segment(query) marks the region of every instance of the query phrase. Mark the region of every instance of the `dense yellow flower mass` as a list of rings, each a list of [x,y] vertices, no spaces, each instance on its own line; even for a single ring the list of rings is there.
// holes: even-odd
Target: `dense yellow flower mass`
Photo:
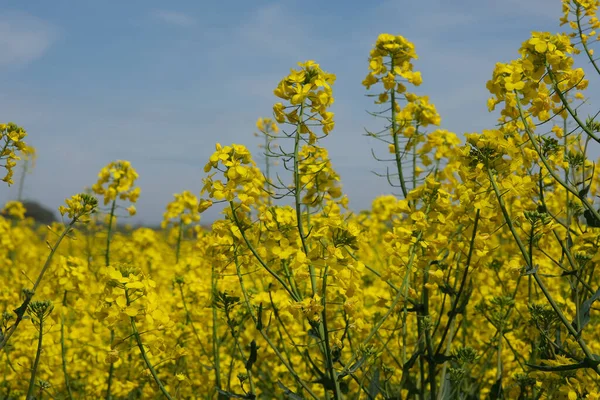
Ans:
[[[600,122],[577,109],[589,84],[585,70],[574,67],[577,55],[589,61],[589,72],[598,71],[592,48],[597,41],[599,1],[564,0],[561,22],[572,31],[559,34],[535,32],[523,42],[515,60],[496,64],[487,87],[492,94],[487,107],[500,110],[499,126],[459,136],[443,128],[442,117],[427,96],[414,95],[408,87],[422,84],[421,74],[413,69],[417,48],[402,35],[380,34],[370,54],[364,87],[378,91],[374,96],[381,127],[367,135],[378,140],[388,157],[384,178],[401,193],[377,197],[369,210],[350,212],[340,177],[320,139],[333,133],[334,76],[312,60],[302,63],[275,86],[274,120],[260,117],[255,127],[264,135],[265,172],[259,168],[247,146],[217,144],[206,165],[200,197],[190,191],[179,192],[166,207],[160,229],[120,229],[121,206],[132,214],[141,189],[134,184],[139,176],[128,161],[115,161],[103,168],[91,192],[70,196],[59,209],[62,222],[39,227],[19,201],[7,202],[0,214],[0,361],[2,398],[109,399],[476,399],[600,399],[600,322],[598,318],[600,243],[600,180],[589,144],[600,141]],[[3,180],[10,184],[14,166],[28,150],[23,129],[14,124],[0,124],[0,159],[9,173]],[[208,230],[199,226],[201,214],[218,202],[226,207]]]
[[[2,215],[15,218],[19,220],[25,219],[26,209],[21,202],[17,201],[10,201],[5,204],[4,208],[0,212]]]

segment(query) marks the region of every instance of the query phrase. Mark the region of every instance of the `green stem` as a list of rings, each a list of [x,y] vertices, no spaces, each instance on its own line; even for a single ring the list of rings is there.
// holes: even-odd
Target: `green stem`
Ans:
[[[105,265],[107,268],[110,264],[110,245],[111,241],[113,220],[116,207],[116,197],[112,202],[107,231],[107,236],[105,256]],[[109,373],[107,381],[107,390],[105,399],[108,400],[112,399],[111,389],[114,372],[114,363],[111,363],[109,367]],[[111,329],[110,333],[111,337],[110,340],[111,348],[114,340],[114,329]]]
[[[497,371],[496,380],[499,381],[502,379],[503,371],[502,355],[503,335],[503,329],[504,321],[502,321],[501,324],[499,332],[497,352]]]
[[[418,131],[419,125],[417,125],[415,130],[414,141],[412,148],[412,182],[413,190],[416,189],[417,173],[416,175],[417,163],[417,147],[419,131],[419,129]]]
[[[230,310],[226,308],[225,313],[227,324],[230,329],[230,333],[234,341],[235,346],[240,355],[241,360],[245,359],[244,358],[244,352],[241,345],[239,338],[239,334],[235,331],[235,322],[232,317],[231,319]],[[253,380],[253,376],[251,371],[246,362],[245,366],[246,372],[248,376],[248,380],[250,385],[250,393],[247,393],[247,395],[255,395],[255,388]],[[235,357],[231,357],[231,361],[229,373],[229,380],[231,379],[231,375],[233,372],[233,365],[235,361]],[[235,260],[237,266],[237,255],[235,255]],[[228,390],[230,390],[230,384],[228,381]]]
[[[300,107],[300,110],[298,118],[299,122],[296,126],[294,141],[294,162],[293,166],[294,182],[294,192],[295,208],[297,220],[297,225],[298,231],[302,244],[302,248],[307,257],[309,253],[302,220],[301,201],[302,187],[299,166],[300,134],[300,126],[301,128],[304,106],[303,102]],[[317,286],[315,270],[313,265],[309,262],[309,271],[311,283],[312,295],[314,296],[317,292]]]
[[[402,162],[401,157],[399,146],[399,141],[398,137],[399,131],[396,120],[396,93],[395,88],[392,88],[390,97],[391,101],[391,113],[392,135],[393,140],[394,144],[396,165],[400,182],[401,188],[404,198],[408,197],[407,196],[408,192],[403,174]],[[394,61],[392,57],[390,70],[393,71],[394,67]]]
[[[566,235],[568,240],[570,230],[571,222],[571,210],[569,205],[570,199],[570,195],[569,191],[566,191],[566,199],[565,203],[566,215],[566,226],[567,230]],[[563,121],[563,146],[565,151],[568,151],[568,142],[566,134],[567,128],[567,120],[566,117]],[[564,179],[565,183],[568,183],[569,174],[570,170],[570,166],[568,163],[564,169]],[[567,244],[569,242],[567,239]]]
[[[180,218],[178,235],[176,247],[176,264],[180,263],[179,262],[180,256],[181,244],[183,233],[184,226],[183,223],[182,219]]]
[[[581,10],[582,6],[576,1],[574,1],[576,5],[576,11],[578,31],[580,39],[581,39],[582,45],[589,60],[595,69],[600,76],[600,69],[596,63],[592,55],[592,52],[588,49],[587,42],[583,40],[583,33],[581,25]]]
[[[586,134],[591,137],[597,142],[600,142],[600,138],[593,133],[592,129],[580,120],[575,110],[573,110],[565,96],[558,86],[558,82],[555,76],[550,67],[546,63],[546,69],[551,80],[553,85],[554,90],[559,97],[565,108],[571,116]],[[519,106],[519,112],[521,112],[520,105]],[[517,99],[518,102],[518,96]]]
[[[265,176],[268,184],[272,183],[271,182],[270,173],[270,162],[269,157],[270,141],[270,137],[268,133],[264,135],[265,139],[265,154],[264,152],[265,160]],[[271,196],[269,196],[269,203],[271,200]]]
[[[136,342],[139,349],[140,353],[154,380],[163,394],[168,400],[172,400],[172,398],[160,380],[153,366],[148,358],[142,342],[133,317],[130,317],[130,320]]]
[[[425,347],[423,341],[424,337],[423,326],[423,320],[420,315],[417,319],[417,330],[418,344],[419,354],[420,354],[418,363],[419,367],[419,395],[421,400],[426,400],[425,395],[426,390],[425,369]]]
[[[213,344],[213,353],[215,373],[215,384],[218,389],[222,389],[221,385],[220,372],[219,345],[219,340],[217,328],[217,313],[215,304],[213,302],[212,309],[212,314],[213,322],[212,326]],[[212,285],[213,300],[216,293],[217,289],[215,274],[215,268],[213,263],[212,270],[212,279],[211,277]]]
[[[330,378],[334,385],[334,398],[337,400],[341,400],[341,395],[339,383],[335,369],[333,363],[331,350],[329,338],[329,334],[327,326],[327,302],[326,298],[327,288],[327,271],[328,267],[325,267],[325,270],[323,274],[322,296],[323,294],[322,303],[323,307],[321,324],[322,330],[322,337],[324,338],[325,348],[325,356],[327,364],[327,369],[329,373]]]
[[[39,323],[39,329],[38,344],[35,358],[32,370],[28,389],[26,397],[27,400],[34,400],[33,393],[35,385],[35,380],[37,371],[39,364],[42,349],[43,329],[43,318],[40,318]]]
[[[116,205],[116,199],[114,199],[112,203],[109,218],[107,234],[106,250],[105,255],[105,266],[109,266],[110,264],[110,246],[112,234],[112,224],[113,222]]]
[[[294,189],[294,199],[297,222],[298,233],[302,244],[302,249],[307,257],[309,254],[309,249],[306,240],[307,236],[305,233],[302,212],[302,205],[301,201],[302,191],[302,185],[300,173],[300,144],[301,136],[300,132],[303,122],[304,102],[299,107],[298,123],[296,125],[294,140],[293,167]],[[331,354],[328,348],[328,335],[326,327],[326,315],[324,311],[318,327],[319,335],[322,341],[319,345],[328,365],[327,368],[334,386],[334,393],[335,399],[340,399],[340,392],[336,374],[331,361]],[[310,278],[312,295],[314,297],[317,293],[317,278],[315,268],[311,261],[308,265]],[[310,213],[307,205],[307,222]],[[323,281],[326,282],[325,276]],[[325,298],[324,292],[322,297]],[[326,397],[328,395],[326,390]]]
[[[431,335],[431,332],[429,324],[424,324],[425,343],[428,356],[427,359],[429,370],[430,399],[435,399],[437,390],[436,383],[436,363],[434,360],[434,353]],[[429,309],[429,291],[426,286],[428,282],[429,274],[429,265],[424,272],[423,285],[423,314],[424,318],[430,318]]]
[[[25,159],[23,163],[22,173],[20,177],[18,191],[17,199],[18,201],[22,201],[24,185],[25,177],[28,171],[28,167],[29,161],[28,159]]]
[[[111,363],[109,368],[109,372],[107,382],[107,392],[105,398],[107,400],[113,399],[112,398],[111,391],[112,387],[112,383],[114,372],[114,363]],[[111,349],[114,341],[114,330],[111,329],[110,334],[110,341]]]
[[[448,397],[444,397],[447,385],[446,381],[446,377],[448,366],[448,362],[444,362],[442,369],[440,380],[441,385],[437,400],[441,400]],[[450,354],[452,341],[456,332],[456,320],[453,320],[451,325],[449,337],[444,354],[444,355],[448,356]]]
[[[72,390],[71,389],[69,376],[67,372],[66,349],[65,342],[64,323],[65,317],[63,312],[61,315],[61,326],[60,335],[61,349],[62,363],[62,367],[68,398],[72,400],[73,398]],[[67,291],[65,289],[63,300],[63,307],[67,307],[66,306]]]

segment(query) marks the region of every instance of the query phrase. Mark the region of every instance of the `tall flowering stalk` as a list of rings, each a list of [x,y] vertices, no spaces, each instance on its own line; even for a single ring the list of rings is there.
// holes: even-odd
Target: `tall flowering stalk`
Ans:
[[[110,163],[101,170],[98,176],[98,180],[92,187],[93,192],[98,195],[103,197],[103,202],[104,206],[110,204],[110,210],[108,215],[106,247],[105,256],[105,266],[110,265],[110,247],[113,231],[113,223],[116,215],[117,205],[117,199],[128,201],[135,204],[140,194],[140,188],[134,186],[138,175],[129,162],[120,160]],[[135,215],[136,211],[135,206],[131,205],[126,209],[130,215]]]
[[[370,54],[369,61],[369,73],[362,83],[369,90],[371,86],[381,83],[384,91],[377,95],[371,95],[377,97],[376,104],[388,105],[384,110],[372,114],[388,121],[388,125],[378,133],[369,132],[368,135],[379,139],[387,143],[390,151],[394,156],[395,167],[396,171],[390,177],[388,173],[388,179],[392,184],[391,177],[396,176],[404,198],[408,195],[408,174],[404,165],[411,154],[410,149],[415,149],[419,139],[419,121],[414,121],[415,108],[423,108],[423,113],[426,118],[425,123],[439,124],[439,117],[434,107],[429,105],[426,98],[419,98],[413,94],[407,93],[406,82],[418,86],[422,83],[421,73],[413,71],[412,60],[417,59],[414,45],[402,36],[396,36],[389,34],[380,34]],[[410,104],[403,110],[400,103],[404,99]],[[412,170],[413,181],[416,181],[416,170]],[[419,102],[423,103],[420,107]]]
[[[427,96],[418,96],[408,91],[408,85],[419,86],[422,82],[421,73],[414,70],[413,62],[417,57],[414,44],[401,35],[379,34],[369,57],[369,73],[362,83],[369,91],[373,86],[382,87],[379,94],[370,95],[381,110],[369,114],[387,121],[383,129],[377,132],[368,132],[366,135],[386,144],[393,159],[387,159],[375,156],[378,161],[393,163],[393,172],[387,171],[385,176],[392,187],[400,187],[404,200],[397,202],[396,213],[406,214],[406,219],[389,218],[394,230],[385,238],[392,246],[395,259],[382,260],[379,270],[370,270],[382,278],[395,268],[402,278],[397,287],[393,305],[401,304],[401,360],[404,365],[414,364],[418,369],[418,392],[421,397],[436,397],[438,392],[438,364],[445,364],[438,359],[448,330],[452,324],[452,316],[446,323],[444,331],[436,345],[436,333],[442,322],[440,318],[435,326],[431,319],[434,314],[443,312],[444,303],[439,311],[433,306],[439,286],[445,280],[449,285],[450,276],[444,276],[444,259],[451,253],[450,244],[438,241],[440,236],[459,233],[463,227],[456,227],[447,220],[452,194],[451,186],[442,185],[448,179],[443,168],[457,156],[455,148],[461,141],[453,133],[439,129],[429,133],[424,130],[429,126],[439,126],[441,119],[434,105],[430,103]],[[414,322],[418,334],[417,351],[410,356],[411,340],[410,327]],[[390,314],[386,314],[374,327],[369,340],[378,333]],[[461,294],[460,290],[454,301],[455,308]],[[463,278],[467,278],[468,265]],[[403,373],[410,374],[409,368]],[[407,384],[403,381],[400,388]],[[446,257],[440,257],[445,252]]]
[[[287,101],[289,105],[278,103],[273,107],[277,122],[291,125],[291,132],[283,131],[281,139],[288,138],[293,142],[293,148],[288,151],[279,145],[277,157],[284,159],[284,165],[292,175],[292,182],[289,187],[283,186],[280,176],[271,186],[279,193],[271,194],[277,198],[291,197],[293,201],[292,214],[296,233],[290,232],[290,237],[298,247],[294,252],[303,259],[306,270],[302,272],[297,268],[297,278],[292,277],[287,266],[281,267],[261,254],[257,247],[262,240],[257,235],[260,231],[261,225],[252,224],[249,214],[251,207],[256,209],[260,219],[267,223],[268,214],[273,214],[258,201],[266,197],[263,188],[264,177],[250,159],[246,149],[236,145],[218,148],[205,169],[209,173],[213,168],[221,171],[227,179],[226,183],[214,180],[211,174],[205,181],[204,190],[208,192],[211,198],[229,200],[229,220],[235,227],[236,236],[248,249],[257,261],[277,284],[306,316],[319,338],[317,344],[326,360],[324,366],[327,373],[322,378],[332,383],[324,384],[326,391],[331,390],[335,398],[340,398],[341,394],[327,326],[326,297],[327,268],[317,270],[312,262],[308,262],[308,256],[320,246],[307,236],[312,228],[309,221],[310,209],[320,210],[327,201],[342,196],[336,182],[339,178],[332,169],[326,151],[316,146],[318,139],[328,134],[333,128],[333,113],[328,110],[333,101],[331,86],[335,79],[334,75],[326,73],[314,61],[299,64],[300,69],[291,71],[290,75],[281,81],[275,91],[277,96]],[[301,283],[296,279],[301,276],[303,281],[308,277],[309,289],[306,294]],[[295,379],[304,389],[309,390],[300,378]],[[322,132],[320,136],[314,128],[318,126]],[[244,277],[238,273],[242,286]],[[320,275],[324,284],[317,283]],[[290,368],[290,372],[297,377],[297,373]]]
[[[115,219],[117,207],[117,199],[130,201],[131,203],[135,203],[139,197],[140,191],[140,187],[134,187],[135,180],[138,178],[138,174],[128,161],[119,160],[108,164],[107,166],[103,167],[98,175],[98,180],[92,187],[92,191],[98,195],[103,196],[103,202],[104,206],[110,204],[110,209],[107,220],[107,236],[104,256],[106,268],[110,265],[110,251],[113,233],[113,224]],[[114,371],[114,364],[110,363],[107,385],[106,400],[112,399],[111,390],[112,382]],[[126,209],[133,216],[136,212],[135,206],[132,205]],[[111,330],[110,336],[111,346],[114,340],[114,332]]]
[[[166,228],[170,225],[172,225],[177,233],[176,246],[176,264],[178,264],[180,259],[181,247],[184,236],[185,227],[191,225],[200,220],[199,205],[198,198],[192,193],[188,191],[173,195],[175,196],[175,200],[168,204],[165,211],[161,225],[162,230]]]
[[[316,247],[311,246],[308,233],[311,229],[309,216],[311,206],[323,204],[324,200],[319,193],[326,193],[330,184],[330,190],[334,190],[335,182],[340,179],[331,168],[326,152],[322,151],[317,144],[318,140],[328,135],[334,128],[334,113],[328,110],[334,102],[332,87],[336,78],[334,74],[328,73],[321,69],[320,65],[311,60],[299,64],[299,69],[292,69],[289,75],[280,81],[273,93],[287,103],[276,103],[273,108],[276,121],[291,127],[289,131],[283,130],[286,136],[293,140],[293,150],[288,153],[282,150],[282,156],[290,158],[292,164],[289,168],[293,178],[290,193],[293,197],[298,236],[301,244],[301,250],[307,258]],[[305,294],[300,294],[301,301],[298,307],[304,312],[315,331],[325,361],[324,366],[326,372],[322,378],[326,391],[331,390],[335,399],[341,398],[339,375],[334,364],[327,314],[327,281],[328,267],[323,267],[320,272],[310,260],[307,264],[311,291]],[[335,198],[342,194],[336,187]],[[301,212],[303,204],[306,209],[305,213]],[[321,286],[317,280],[320,276],[322,280]],[[322,134],[317,133],[315,129],[320,129]]]

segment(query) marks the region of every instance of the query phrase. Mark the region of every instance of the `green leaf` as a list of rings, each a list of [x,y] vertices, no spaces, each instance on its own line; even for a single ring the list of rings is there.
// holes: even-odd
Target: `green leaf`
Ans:
[[[261,302],[259,306],[258,314],[257,315],[257,319],[256,328],[258,331],[262,331],[263,327],[262,315],[263,307],[263,303]]]
[[[591,184],[579,191],[578,196],[581,199],[585,197],[588,193],[590,189],[591,185]]]
[[[303,398],[299,395],[295,393],[288,388],[279,381],[278,380],[278,385],[283,391],[287,399],[294,400],[303,400]]]
[[[585,301],[581,304],[580,311],[581,327],[577,326],[577,321],[575,320],[571,323],[580,333],[585,326],[589,323],[591,317],[590,314],[590,310],[593,303],[600,298],[600,289],[598,289],[589,299]]]
[[[248,399],[253,399],[256,397],[252,394],[248,395],[242,395],[222,390],[217,388],[217,391],[219,394],[220,399],[223,396],[228,399],[243,399],[250,400]]]
[[[367,358],[367,357],[368,356],[364,355],[360,359],[351,366],[349,367],[347,371],[342,371],[338,376],[340,379],[348,375],[353,373],[357,370],[363,365]]]
[[[539,265],[535,264],[537,265],[531,267],[527,267],[525,270],[524,275],[533,275],[537,273],[539,268]]]
[[[370,382],[368,391],[369,399],[376,399],[376,398],[379,393],[381,388],[379,380],[380,380],[380,371],[378,367],[375,367],[375,370],[372,377]]]
[[[504,394],[502,384],[502,378],[499,378],[492,386],[490,390],[488,397],[489,400],[500,400],[504,399]]]
[[[591,227],[600,227],[600,220],[589,210],[585,210],[583,215],[586,220],[587,225]]]
[[[21,318],[22,319],[28,307],[30,300],[31,299],[26,299],[18,308],[14,310],[14,311],[17,316],[17,318]]]
[[[246,368],[249,372],[250,371],[253,365],[257,360],[257,351],[258,347],[255,340],[252,340],[251,344],[250,345],[250,354],[248,359],[246,363]]]
[[[451,379],[446,379],[440,387],[440,400],[452,400],[457,396],[454,396],[454,384]]]

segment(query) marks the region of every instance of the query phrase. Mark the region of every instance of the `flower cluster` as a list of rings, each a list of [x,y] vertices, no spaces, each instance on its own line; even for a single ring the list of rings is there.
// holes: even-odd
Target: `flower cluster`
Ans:
[[[125,318],[125,322],[129,323],[128,317],[140,318],[152,323],[156,322],[160,325],[169,325],[169,318],[157,308],[158,300],[155,294],[152,290],[156,286],[156,282],[148,278],[138,269],[128,265],[124,264],[122,265],[105,267],[101,272],[107,281],[104,289],[103,302],[101,303],[96,315],[101,320],[105,320],[108,325],[113,325],[121,321]]]
[[[0,123],[0,162],[4,162],[0,166],[4,167],[7,171],[6,175],[1,180],[5,182],[9,185],[14,184],[12,179],[14,172],[14,168],[16,165],[16,161],[20,160],[18,153],[23,152],[27,150],[27,144],[22,140],[27,136],[27,132],[21,127],[13,123]]]
[[[310,145],[306,145],[300,150],[299,155],[300,159],[299,166],[300,181],[305,191],[302,199],[302,203],[310,206],[322,203],[323,196],[327,196],[330,199],[338,199],[343,195],[339,184],[340,178],[334,169],[330,160],[326,149]]]
[[[597,12],[600,5],[600,1],[596,0],[562,0],[562,7],[563,15],[560,20],[561,25],[569,24],[571,28],[578,33],[573,32],[573,37],[580,33],[582,41],[584,43],[591,39],[593,40],[595,35],[597,35],[596,30],[600,28],[600,21],[597,16]],[[589,19],[587,23],[589,24],[589,28],[582,23],[585,16]],[[600,40],[600,35],[595,37],[595,40]],[[582,32],[586,28],[586,33]]]
[[[180,224],[185,225],[189,225],[200,220],[199,206],[199,202],[197,197],[189,191],[185,191],[174,195],[175,200],[169,203],[166,208],[161,226],[164,230],[170,223],[177,227]]]
[[[415,134],[416,130],[415,126],[426,127],[430,125],[439,125],[441,121],[441,118],[433,104],[429,103],[429,98],[426,96],[420,96],[410,93],[406,93],[405,98],[407,103],[396,115],[396,120],[401,126],[407,128],[402,130],[402,134],[409,138]]]
[[[98,176],[98,181],[92,186],[92,190],[97,194],[103,196],[103,202],[105,206],[118,198],[122,200],[129,200],[132,204],[136,202],[140,194],[140,188],[135,186],[135,182],[138,177],[138,174],[128,161],[119,160],[108,164],[107,166],[103,167]],[[131,214],[135,213],[135,209],[130,209]]]
[[[428,141],[426,129],[429,125],[440,126],[441,118],[434,104],[430,103],[428,96],[420,96],[407,91],[407,84],[418,86],[423,82],[420,72],[413,71],[412,61],[417,59],[414,45],[403,37],[386,34],[380,34],[373,48],[369,60],[369,73],[362,84],[368,89],[381,83],[383,91],[378,94],[375,105],[387,104],[382,110],[373,112],[374,116],[383,119],[387,122],[384,128],[376,132],[367,131],[367,135],[378,139],[387,144],[389,153],[394,155],[393,159],[388,161],[393,164],[392,171],[386,169],[386,179],[393,185],[401,188],[403,196],[407,198],[410,184],[415,188],[424,170],[422,166],[429,167],[428,173],[433,172],[438,173],[439,158],[433,166],[429,154],[433,149],[432,142]]]
[[[380,97],[379,101],[384,103],[389,91],[401,94],[406,91],[406,87],[400,80],[404,80],[418,87],[422,82],[421,73],[414,71],[412,61],[418,58],[416,53],[414,44],[404,38],[403,36],[384,33],[379,35],[369,57],[369,73],[362,83],[368,89],[381,81],[386,91]]]
[[[271,132],[276,134],[279,130],[279,128],[277,124],[272,119],[268,118],[259,118],[256,123],[256,126],[259,131],[263,133],[269,133]]]
[[[96,198],[90,195],[83,193],[74,195],[70,198],[65,200],[66,206],[60,206],[59,209],[60,214],[64,216],[66,213],[69,218],[83,222],[88,222],[91,214],[94,213],[97,207],[98,203]]]
[[[335,81],[335,75],[323,71],[318,64],[311,60],[303,63],[299,63],[300,69],[292,69],[289,75],[281,80],[274,92],[276,96],[289,102],[287,106],[282,103],[276,103],[273,108],[276,120],[280,123],[286,122],[296,126],[300,134],[309,134],[309,143],[313,144],[316,139],[310,125],[320,124],[324,135],[330,133],[334,127],[333,113],[327,110],[334,102],[331,87]],[[310,111],[311,115],[307,119],[304,114]]]
[[[201,194],[208,193],[210,199],[223,200],[230,202],[235,199],[239,200],[244,207],[248,207],[256,203],[263,194],[264,188],[264,177],[262,173],[256,166],[247,148],[243,145],[233,144],[230,146],[222,146],[217,143],[215,153],[211,156],[209,162],[204,166],[204,171],[209,174],[204,180],[204,184]],[[214,170],[221,171],[225,180],[214,179],[217,172],[209,173]],[[207,205],[206,201],[201,201],[201,204]]]
[[[576,51],[567,34],[553,34],[542,32],[534,32],[531,38],[523,43],[520,50],[521,58],[506,64],[502,63],[496,64],[492,78],[487,84],[487,89],[495,96],[488,100],[488,108],[493,111],[498,103],[505,102],[506,106],[502,109],[502,114],[505,120],[516,119],[520,117],[521,113],[538,118],[543,121],[549,120],[552,115],[560,113],[566,117],[567,110],[563,106],[562,98],[563,94],[573,89],[583,90],[587,87],[588,83],[581,68],[573,69],[574,60],[571,55]]]

